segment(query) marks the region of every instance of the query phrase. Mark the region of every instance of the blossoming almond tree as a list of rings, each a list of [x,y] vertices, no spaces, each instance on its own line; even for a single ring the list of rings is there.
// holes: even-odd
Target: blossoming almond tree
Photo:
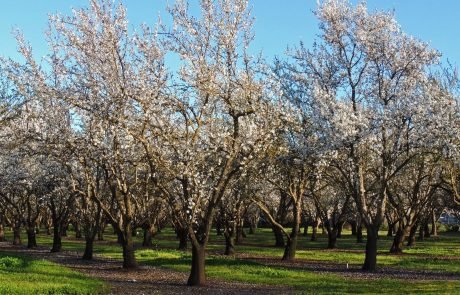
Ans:
[[[103,171],[104,184],[109,188],[110,195],[94,193],[95,185],[87,184],[91,190],[81,190],[92,202],[96,202],[120,236],[123,248],[123,267],[128,268],[136,267],[132,237],[133,222],[136,214],[136,199],[144,196],[137,193],[143,182],[137,175],[144,161],[138,133],[143,131],[141,123],[149,117],[155,117],[150,107],[158,102],[158,89],[164,86],[163,54],[157,45],[156,33],[145,27],[142,34],[130,34],[126,17],[126,10],[121,4],[106,0],[92,0],[89,8],[74,10],[72,16],[55,15],[50,18],[50,28],[47,34],[47,38],[50,49],[46,67],[41,67],[34,60],[30,47],[20,40],[20,48],[26,61],[25,68],[16,80],[21,89],[31,89],[31,100],[37,100],[45,106],[53,103],[67,107],[71,133],[81,134],[76,139],[71,136],[60,141],[61,146],[65,146],[74,153],[76,163],[87,163],[82,167],[91,173],[98,169]],[[86,181],[95,178],[91,176]]]
[[[429,143],[424,136],[429,135],[435,125],[431,123],[437,120],[439,113],[432,113],[438,102],[424,91],[429,81],[428,68],[437,62],[438,53],[430,48],[427,44],[405,34],[396,22],[392,14],[383,12],[368,13],[364,2],[353,7],[345,0],[329,0],[321,3],[315,13],[320,21],[321,39],[310,51],[301,46],[292,54],[296,65],[297,79],[310,83],[310,91],[318,125],[323,127],[321,135],[331,149],[339,149],[347,153],[348,165],[335,165],[341,174],[348,175],[350,190],[367,231],[366,255],[363,269],[371,271],[376,270],[377,241],[378,231],[384,220],[385,207],[388,199],[388,184],[417,153],[415,148],[419,146],[419,142]],[[406,153],[408,147],[412,152]]]
[[[192,247],[192,267],[188,281],[188,285],[203,285],[205,281],[205,251],[215,213],[231,180],[239,174],[244,176],[245,165],[270,144],[277,124],[280,111],[276,111],[265,88],[261,73],[262,62],[248,53],[248,48],[252,39],[252,20],[247,0],[204,0],[200,2],[201,14],[200,18],[195,18],[189,13],[187,1],[179,1],[170,9],[174,22],[174,28],[169,35],[171,50],[181,58],[182,64],[177,79],[180,86],[176,88],[175,113],[170,122],[174,128],[169,128],[172,132],[165,138],[168,154],[165,159],[170,165],[169,171],[177,178],[174,183],[182,188],[181,195],[176,197],[183,199],[188,208],[185,215]]]

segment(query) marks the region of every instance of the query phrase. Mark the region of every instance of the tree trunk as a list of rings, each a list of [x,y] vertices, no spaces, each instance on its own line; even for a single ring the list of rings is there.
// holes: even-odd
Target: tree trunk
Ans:
[[[28,238],[27,248],[33,248],[37,247],[36,235],[35,228],[34,226],[27,228],[27,240]]]
[[[410,228],[407,226],[405,227],[400,223],[393,240],[393,242],[389,252],[395,254],[401,254],[403,251],[404,242],[408,232],[410,232]]]
[[[4,242],[6,241],[4,229],[4,226],[2,222],[0,222],[0,242]]]
[[[357,227],[357,231],[356,238],[357,243],[361,243],[365,242],[363,240],[363,228],[361,224],[360,223]]]
[[[143,229],[143,241],[142,246],[147,247],[152,247],[153,245],[153,237],[156,235],[157,231],[156,226],[154,225],[145,225]]]
[[[181,250],[186,251],[187,249],[188,232],[187,229],[179,228],[177,230],[177,236],[179,240],[179,243],[178,250]]]
[[[197,247],[194,242],[192,244],[192,262],[190,275],[187,282],[187,285],[192,286],[205,286],[205,247],[201,245]]]
[[[425,238],[429,238],[431,234],[430,231],[428,223],[428,220],[427,220],[424,225],[424,236]]]
[[[311,239],[309,240],[313,241],[316,241],[317,239],[318,222],[318,221],[316,219],[312,226],[312,232]]]
[[[432,226],[431,233],[432,236],[436,236],[438,235],[436,219],[436,215],[434,209],[432,212],[431,218],[431,222]]]
[[[235,240],[233,236],[233,233],[228,232],[224,232],[225,242],[225,250],[224,255],[233,255],[235,252]]]
[[[413,225],[410,231],[408,238],[407,246],[410,247],[415,246],[415,237],[418,227],[418,223],[417,223]]]
[[[306,236],[304,237],[308,236],[308,224],[309,223],[305,224],[303,234],[303,236]]]
[[[21,245],[22,243],[20,234],[21,230],[20,227],[16,226],[13,229],[13,245]]]
[[[75,231],[75,237],[76,239],[80,239],[82,238],[82,234],[81,230],[80,225],[78,222],[74,222],[73,225],[73,227]]]
[[[132,237],[132,227],[131,225],[127,225],[124,230],[124,231],[121,236],[122,241],[123,255],[123,268],[126,269],[130,269],[137,268],[137,262],[135,257],[135,253],[133,241]]]
[[[61,232],[60,226],[58,222],[52,222],[54,223],[53,234],[53,243],[52,247],[51,252],[60,252],[62,247]]]
[[[105,222],[101,222],[101,223],[98,229],[97,234],[97,240],[99,241],[103,241],[104,239],[104,232],[106,227],[106,223]]]
[[[272,229],[275,236],[275,247],[284,247],[285,245],[284,237],[282,231],[278,227],[274,226],[273,227]]]
[[[301,218],[300,202],[296,202],[294,205],[293,211],[294,223],[293,227],[288,239],[287,238],[287,242],[282,260],[287,260],[289,261],[294,260],[296,252],[297,246],[297,242],[300,228]]]
[[[235,244],[239,245],[240,244],[241,244],[246,236],[243,226],[238,226],[237,225],[236,230]]]
[[[356,236],[357,234],[357,225],[356,221],[352,221],[350,222],[349,222],[351,226],[351,234],[352,236]]]
[[[84,253],[82,259],[85,260],[92,260],[93,258],[93,252],[94,236],[89,235],[85,237],[85,248]]]
[[[328,225],[327,229],[328,235],[328,244],[327,248],[330,249],[336,249],[337,247],[337,241],[338,233],[338,229],[336,229],[330,228]]]
[[[249,218],[249,234],[255,234],[257,226],[257,222],[254,219],[256,218],[251,218],[253,217]]]
[[[297,242],[298,234],[296,234],[292,233],[290,238],[287,241],[284,252],[282,260],[284,260],[291,261],[295,259],[295,257],[297,246]]]
[[[68,235],[67,233],[68,229],[68,225],[66,224],[67,225],[63,225],[59,228],[61,228],[61,237],[67,237]]]
[[[419,230],[419,240],[422,241],[425,239],[425,231],[424,226],[425,226],[423,222],[421,225],[420,223]]]
[[[378,231],[378,227],[370,225],[368,226],[367,227],[367,239],[366,243],[365,260],[362,268],[365,272],[366,271],[372,272],[376,270],[377,258],[377,251]]]
[[[336,238],[342,238],[342,234],[344,223],[345,222],[341,222],[338,224]]]
[[[387,237],[393,237],[393,235],[394,233],[392,224],[389,223],[388,226]]]
[[[216,233],[219,237],[220,236],[223,234],[222,225],[222,220],[220,220],[224,217],[219,216],[218,220],[216,222]]]

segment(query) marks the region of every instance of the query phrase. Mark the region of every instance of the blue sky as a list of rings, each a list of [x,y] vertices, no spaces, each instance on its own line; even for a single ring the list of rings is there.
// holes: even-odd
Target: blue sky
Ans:
[[[458,42],[460,23],[460,1],[456,0],[367,0],[370,10],[378,9],[383,10],[394,9],[398,21],[406,32],[428,42],[435,48],[442,52],[444,59],[448,58],[454,65],[460,65],[460,42]],[[316,20],[312,12],[316,6],[316,0],[249,0],[256,20],[255,25],[255,41],[253,45],[253,50],[262,50],[265,56],[270,59],[275,55],[282,55],[285,51],[287,45],[295,45],[302,41],[307,45],[311,44],[318,32]],[[15,41],[11,34],[12,28],[18,28],[22,30],[27,40],[31,42],[37,57],[43,56],[46,52],[46,45],[43,40],[43,33],[46,29],[47,17],[49,13],[60,12],[66,14],[70,13],[70,8],[86,5],[87,0],[15,0],[13,1],[3,1],[0,13],[0,55],[17,58]],[[166,5],[174,0],[124,0],[131,24],[135,26],[141,23],[154,24],[159,14],[166,23],[170,18],[165,12]],[[199,0],[191,0],[192,4]],[[356,4],[356,0],[350,1]]]

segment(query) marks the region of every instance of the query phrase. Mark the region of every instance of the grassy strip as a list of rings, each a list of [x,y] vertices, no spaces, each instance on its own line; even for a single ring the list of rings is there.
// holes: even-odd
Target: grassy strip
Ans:
[[[71,270],[67,268],[46,260],[38,260],[25,256],[0,252],[0,294],[100,294],[108,292],[107,286],[101,281],[90,278],[80,273]]]
[[[460,288],[460,282],[444,281],[404,281],[393,279],[369,279],[345,277],[328,273],[313,272],[299,269],[290,269],[280,266],[269,266],[251,261],[225,257],[218,255],[210,255],[207,260],[207,276],[226,280],[268,285],[285,285],[307,293],[403,293],[456,294]],[[378,265],[380,266],[412,270],[432,270],[460,274],[460,235],[456,233],[443,233],[442,235],[417,242],[416,246],[405,250],[405,255],[391,255],[387,252],[393,239],[382,235],[379,241],[379,248]],[[361,265],[364,259],[364,244],[355,243],[355,238],[347,232],[338,242],[339,248],[334,250],[326,250],[327,237],[319,235],[317,241],[312,242],[307,238],[302,237],[299,242],[298,258],[319,262]],[[190,270],[190,254],[173,250],[178,244],[173,231],[169,228],[164,230],[155,237],[155,250],[147,249],[136,251],[137,257],[141,262],[155,266],[163,267],[185,272]],[[259,229],[257,233],[247,237],[242,245],[237,246],[237,251],[256,256],[261,255],[270,257],[281,258],[283,249],[273,247],[274,242],[273,235],[269,229]],[[121,259],[121,247],[116,244],[116,236],[108,232],[105,236],[105,242],[95,242],[95,253],[101,254],[107,257]],[[66,237],[63,241],[63,248],[67,250],[82,251],[84,247],[84,241]],[[213,234],[208,249],[210,254],[222,252],[224,243],[223,238]],[[51,246],[51,237],[41,234],[38,238],[39,244]],[[136,244],[141,244],[141,234],[134,239]]]
[[[219,256],[208,256],[206,264],[206,272],[209,277],[233,281],[267,285],[282,285],[291,287],[296,289],[300,292],[320,294],[369,293],[423,294],[454,294],[460,290],[460,282],[447,281],[425,281],[421,282],[405,281],[394,279],[353,279],[331,274],[324,274],[320,273],[274,266],[266,266],[255,262]],[[159,251],[153,250],[139,250],[137,253],[137,258],[144,263],[154,266],[160,267],[164,267],[184,272],[189,271],[191,259],[190,254],[171,250],[170,251],[164,250]]]

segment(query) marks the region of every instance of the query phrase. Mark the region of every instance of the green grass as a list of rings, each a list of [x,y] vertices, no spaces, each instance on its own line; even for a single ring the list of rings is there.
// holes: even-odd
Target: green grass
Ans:
[[[332,294],[355,293],[374,293],[381,289],[378,293],[417,294],[423,293],[428,294],[455,294],[460,287],[460,282],[438,282],[434,281],[420,282],[414,282],[389,279],[366,280],[345,278],[339,275],[329,274],[325,274],[281,267],[267,266],[251,261],[219,256],[211,256],[207,258],[206,267],[207,276],[226,280],[268,285],[274,285],[278,286],[283,285],[291,287],[301,292],[312,293],[328,293]],[[139,250],[137,253],[137,258],[144,263],[155,266],[171,268],[180,271],[189,271],[191,259],[190,254],[177,251],[159,250]]]
[[[361,279],[357,276],[345,277],[338,274],[314,272],[306,270],[264,265],[256,261],[218,255],[224,251],[224,243],[223,238],[212,233],[210,240],[206,265],[206,276],[225,280],[267,285],[283,285],[293,288],[301,293],[359,293],[456,294],[460,288],[460,282],[450,281],[414,281],[390,279]],[[415,247],[404,249],[404,255],[392,255],[388,253],[392,240],[382,234],[379,244],[378,266],[410,270],[430,270],[460,274],[460,233],[443,233],[439,236],[417,242]],[[344,237],[338,240],[338,249],[332,250],[325,249],[327,244],[327,236],[319,235],[317,241],[311,242],[307,237],[300,237],[297,258],[304,259],[306,263],[310,262],[335,263],[344,268],[347,263],[351,265],[360,265],[364,259],[364,250],[365,244],[356,242],[349,232],[345,232]],[[151,249],[139,248],[136,252],[137,259],[142,263],[154,266],[168,268],[184,272],[189,272],[191,259],[190,253],[175,250],[178,245],[174,232],[168,227],[155,237],[155,246]],[[281,258],[284,249],[273,247],[274,239],[270,229],[259,229],[256,234],[248,235],[243,244],[237,246],[236,251],[243,253],[247,253],[255,257],[263,256]],[[112,234],[111,230],[107,230],[104,242],[95,242],[95,253],[112,258],[121,259],[121,247],[116,244],[116,237]],[[63,239],[63,250],[82,251],[84,247],[84,241],[70,237]],[[41,234],[38,238],[38,243],[51,247],[51,237]],[[142,241],[141,236],[135,237],[135,243],[139,246]]]
[[[36,260],[26,256],[21,256],[14,254],[0,252],[0,294],[98,294],[105,293],[107,289],[106,285],[102,282],[88,277],[80,273],[71,270],[67,268],[45,260]]]

